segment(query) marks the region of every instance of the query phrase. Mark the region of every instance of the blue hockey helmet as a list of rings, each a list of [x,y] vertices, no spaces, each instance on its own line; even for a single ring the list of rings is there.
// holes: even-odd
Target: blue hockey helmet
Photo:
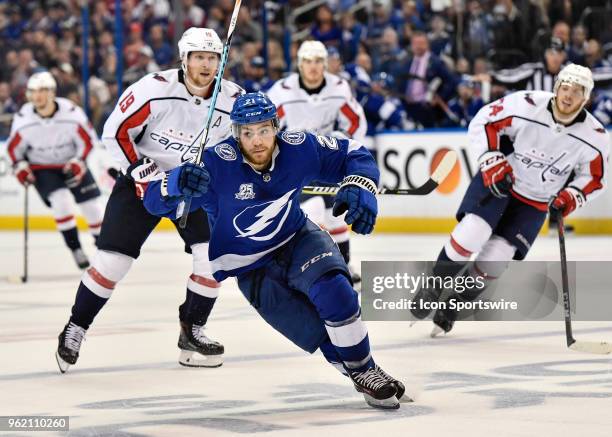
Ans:
[[[232,132],[235,138],[239,139],[239,127],[242,125],[252,124],[261,122],[271,120],[275,129],[278,129],[279,123],[276,106],[263,92],[253,92],[240,95],[235,101],[230,115],[230,119],[232,123]]]
[[[372,78],[372,82],[374,82],[379,83],[382,87],[386,89],[390,89],[394,87],[395,82],[393,76],[385,72],[380,72],[375,74]]]

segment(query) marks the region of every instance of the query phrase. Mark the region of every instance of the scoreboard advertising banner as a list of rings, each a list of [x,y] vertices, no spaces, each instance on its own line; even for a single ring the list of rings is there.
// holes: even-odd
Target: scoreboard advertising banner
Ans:
[[[379,196],[379,215],[375,232],[402,232],[445,233],[451,231],[456,222],[454,216],[471,178],[477,171],[477,158],[470,148],[465,130],[458,129],[382,133],[375,138],[378,162],[381,174],[380,184],[381,188],[413,188],[422,184],[439,162],[447,150],[455,150],[459,159],[447,179],[433,192],[425,196],[399,196],[389,195]],[[24,190],[13,176],[4,143],[0,143],[0,229],[21,229],[24,204]],[[575,226],[576,233],[595,234],[612,234],[612,191],[608,190],[585,208],[572,214],[567,221]],[[106,196],[112,188],[113,181],[106,171],[113,164],[103,148],[98,147],[91,154],[88,164]],[[49,212],[32,188],[30,195],[30,225],[32,229],[54,229],[54,223]],[[170,223],[161,221],[159,229],[174,229]]]

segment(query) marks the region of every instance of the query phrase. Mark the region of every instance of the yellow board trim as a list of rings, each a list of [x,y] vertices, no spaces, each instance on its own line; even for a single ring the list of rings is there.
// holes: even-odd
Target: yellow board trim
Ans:
[[[375,232],[380,233],[450,233],[457,223],[454,218],[412,217],[387,217],[378,217]],[[612,218],[576,218],[567,220],[567,224],[575,226],[575,233],[585,235],[612,234]],[[37,231],[47,231],[56,229],[55,222],[51,216],[32,216],[29,220],[30,230]],[[23,229],[23,216],[0,216],[0,230],[13,231]],[[166,231],[175,229],[171,221],[163,218],[155,229],[159,231]],[[86,221],[81,217],[77,217],[78,229],[87,230]],[[543,233],[548,232],[547,223],[542,230]]]

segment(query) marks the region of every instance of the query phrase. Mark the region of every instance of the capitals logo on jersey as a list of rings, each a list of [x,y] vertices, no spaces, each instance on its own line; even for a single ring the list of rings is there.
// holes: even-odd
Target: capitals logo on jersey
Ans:
[[[278,199],[260,204],[247,207],[234,217],[233,222],[234,227],[238,234],[236,237],[245,237],[255,241],[267,241],[271,239],[280,232],[290,212],[293,201],[291,197],[295,190],[293,189]]]

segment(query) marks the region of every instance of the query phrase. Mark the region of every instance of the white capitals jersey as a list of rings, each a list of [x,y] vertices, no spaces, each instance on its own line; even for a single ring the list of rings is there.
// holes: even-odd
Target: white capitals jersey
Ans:
[[[102,139],[113,158],[124,171],[133,163],[144,156],[154,160],[162,171],[169,171],[196,156],[205,125],[212,93],[204,99],[190,94],[183,82],[183,72],[177,69],[148,74],[125,90],[105,124]],[[231,134],[231,125],[229,116],[235,99],[243,90],[238,85],[223,79],[208,133],[207,145],[216,144]]]
[[[94,144],[97,140],[97,135],[83,110],[68,99],[55,97],[56,111],[49,117],[42,117],[36,112],[32,103],[26,103],[14,117],[9,138],[7,142],[9,156],[13,163],[22,160],[27,160],[33,169],[48,168],[59,168],[73,158],[85,160],[92,149]]]
[[[266,93],[276,106],[282,130],[301,131],[309,131],[317,134],[328,135],[337,130],[341,131],[349,137],[362,142],[365,136],[367,125],[363,109],[353,96],[348,82],[338,76],[324,72],[325,85],[317,94],[310,94],[300,86],[298,73],[293,73],[286,78],[278,80]]]
[[[515,181],[512,190],[513,196],[542,210],[546,210],[548,201],[567,185],[582,191],[587,201],[591,200],[603,192],[606,186],[609,149],[609,134],[591,114],[584,109],[571,125],[565,126],[556,122],[552,114],[552,93],[543,91],[521,91],[509,95],[485,106],[480,110],[469,125],[468,134],[471,145],[476,148],[479,156],[488,150],[500,150],[500,138],[505,135],[512,141],[514,150],[507,158],[513,170]]]

